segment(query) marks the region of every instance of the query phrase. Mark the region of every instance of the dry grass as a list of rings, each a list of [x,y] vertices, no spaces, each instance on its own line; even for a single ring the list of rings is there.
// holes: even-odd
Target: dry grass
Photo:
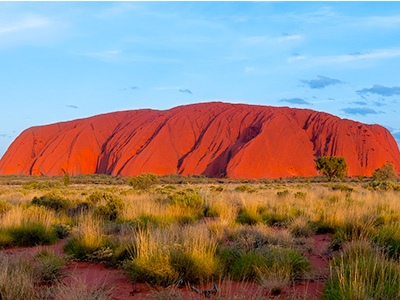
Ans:
[[[35,294],[34,283],[35,273],[34,268],[24,259],[20,257],[11,257],[3,255],[0,255],[0,293],[3,300],[28,299],[35,299]]]
[[[40,197],[52,189],[34,190],[12,186],[0,186],[0,200],[12,204],[12,208],[0,215],[0,231],[32,223],[41,224],[48,229],[59,223],[73,225],[73,230],[69,240],[73,245],[71,253],[81,252],[82,257],[108,246],[110,239],[117,246],[109,251],[122,259],[129,258],[126,268],[135,280],[164,285],[170,285],[183,278],[186,282],[209,283],[213,280],[223,280],[233,274],[224,263],[233,265],[238,257],[251,259],[261,257],[261,262],[268,258],[268,254],[277,246],[287,251],[305,251],[307,238],[316,233],[332,233],[335,241],[345,245],[350,242],[367,240],[371,244],[377,244],[383,248],[383,253],[348,255],[350,262],[358,261],[366,266],[381,266],[383,270],[392,270],[394,264],[391,258],[396,258],[400,249],[391,249],[400,243],[398,236],[392,233],[391,228],[400,228],[400,193],[395,191],[377,192],[369,190],[360,183],[348,183],[355,191],[333,190],[331,184],[302,184],[283,182],[278,184],[247,184],[248,188],[236,190],[237,184],[224,185],[222,191],[208,184],[188,185],[175,185],[176,189],[160,185],[147,192],[134,192],[127,186],[73,185],[69,188],[56,187],[63,195],[74,203],[81,203],[94,191],[108,192],[121,198],[126,205],[114,222],[92,217],[98,203],[81,214],[71,215],[67,211],[55,212],[45,208],[28,205],[34,196]],[[261,265],[257,266],[256,278],[263,293],[277,293],[293,282],[293,275],[288,275],[290,264],[284,267],[276,263],[266,268]],[[195,208],[178,205],[169,200],[168,195],[179,192],[194,193],[202,198],[203,203]],[[356,266],[347,270],[338,258],[332,268],[332,278],[341,278],[342,287],[347,282],[355,282],[354,275],[361,270]],[[241,299],[236,286],[232,284],[232,292],[217,299]],[[377,283],[370,281],[360,281],[367,286],[373,286]],[[228,255],[237,255],[233,258],[221,256],[220,250]],[[126,245],[130,245],[128,255],[123,254]],[[180,296],[176,293],[171,296],[165,295],[166,299]],[[382,283],[383,277],[375,277],[378,283]],[[361,289],[357,296],[363,295]],[[202,214],[209,218],[202,219]],[[280,260],[277,254],[275,260]]]

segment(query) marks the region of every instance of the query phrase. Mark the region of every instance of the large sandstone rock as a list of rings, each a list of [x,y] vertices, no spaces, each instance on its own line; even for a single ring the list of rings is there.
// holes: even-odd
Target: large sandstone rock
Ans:
[[[159,175],[170,174],[203,174],[213,176],[219,176],[250,178],[269,178],[317,175],[314,158],[325,155],[345,157],[349,168],[349,175],[363,175],[370,176],[374,170],[387,162],[392,162],[399,173],[400,167],[400,155],[398,146],[388,130],[378,125],[367,125],[313,110],[213,102],[182,106],[164,111],[146,109],[111,113],[78,120],[30,128],[24,131],[13,143],[0,161],[0,174],[49,175],[62,175],[64,171],[72,175],[85,174],[106,174],[128,176],[151,172]]]

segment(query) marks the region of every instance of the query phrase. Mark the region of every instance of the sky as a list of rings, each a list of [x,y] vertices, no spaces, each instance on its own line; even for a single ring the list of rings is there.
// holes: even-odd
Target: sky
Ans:
[[[29,127],[71,120],[116,111],[148,108],[165,110],[179,105],[213,101],[307,108],[370,124],[378,124],[387,127],[400,145],[400,2],[0,2],[0,157],[21,132]]]

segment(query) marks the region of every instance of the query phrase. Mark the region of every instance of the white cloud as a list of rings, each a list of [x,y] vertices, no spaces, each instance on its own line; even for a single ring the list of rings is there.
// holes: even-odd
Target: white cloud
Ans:
[[[257,70],[253,67],[245,67],[245,71],[244,69],[245,73],[249,73],[254,71]]]
[[[361,60],[380,59],[384,59],[391,58],[400,57],[400,48],[396,48],[392,49],[381,49],[370,52],[371,53],[353,55],[349,54],[345,55],[329,56],[324,56],[316,57],[311,59],[318,63],[325,64],[345,63],[355,61]]]
[[[307,59],[307,57],[302,55],[295,55],[297,56],[292,56],[287,59],[288,64],[289,63],[292,63],[298,61],[299,61]]]
[[[367,26],[382,27],[395,27],[399,25],[400,25],[400,15],[393,15],[391,16],[373,16],[356,19],[356,22],[363,26],[369,25]]]
[[[52,23],[47,19],[42,17],[34,16],[28,16],[30,17],[26,17],[22,20],[16,22],[12,22],[8,24],[1,24],[0,22],[0,34],[4,34],[9,33],[16,32],[29,29],[44,27],[49,25]]]
[[[294,41],[302,39],[302,36],[298,34],[293,34],[295,35],[284,35],[281,37],[277,38],[277,42],[281,43],[284,42]]]

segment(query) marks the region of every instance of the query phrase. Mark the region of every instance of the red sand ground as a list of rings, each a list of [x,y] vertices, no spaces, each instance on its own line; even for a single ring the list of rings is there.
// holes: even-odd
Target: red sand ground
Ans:
[[[136,293],[131,294],[133,287],[127,276],[119,270],[109,269],[100,264],[94,264],[86,262],[71,262],[63,271],[66,276],[63,282],[68,283],[74,280],[85,281],[88,285],[101,284],[105,282],[113,287],[111,300],[138,299],[151,299],[150,293],[156,289],[144,284],[136,284]],[[320,299],[325,279],[329,275],[328,264],[328,257],[324,254],[329,244],[330,240],[329,235],[317,235],[312,237],[312,241],[313,251],[307,254],[311,261],[312,267],[318,279],[314,281],[305,280],[297,283],[295,286],[287,288],[281,295],[274,297],[276,299],[284,299],[288,296],[293,294],[302,295],[302,299]],[[45,249],[52,251],[60,255],[64,255],[62,248],[66,241],[63,240],[51,246],[40,246],[29,248],[17,248],[4,250],[0,252],[9,255],[23,255],[32,256],[40,250]],[[234,282],[229,284],[219,283],[218,288],[225,294],[233,295],[237,293],[251,295],[257,291],[259,285],[251,283],[244,285],[241,283]],[[204,296],[199,296],[189,289],[185,287],[181,291],[185,292],[188,299],[204,299]],[[211,290],[212,284],[198,288],[201,290]]]
[[[389,131],[378,125],[367,125],[313,110],[213,102],[181,106],[164,111],[146,109],[111,113],[88,118],[27,129],[14,141],[0,162],[0,174],[46,175],[51,176],[62,175],[64,171],[71,175],[88,174],[105,174],[129,176],[145,173],[154,173],[158,175],[173,174],[200,174],[218,177],[225,176],[233,178],[272,178],[317,175],[314,162],[315,156],[345,156],[349,169],[349,175],[361,175],[370,176],[374,170],[387,162],[392,162],[400,173],[400,153],[397,145]]]

